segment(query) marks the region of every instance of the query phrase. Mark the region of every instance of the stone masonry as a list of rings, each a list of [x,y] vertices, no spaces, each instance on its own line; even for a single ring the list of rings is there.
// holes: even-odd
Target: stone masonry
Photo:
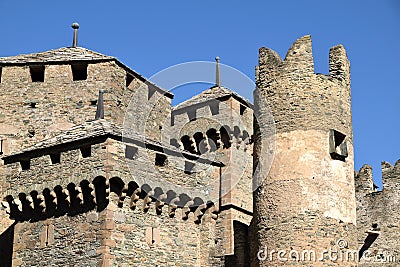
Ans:
[[[171,106],[172,94],[152,83],[116,59],[78,46],[61,48],[38,53],[0,58],[0,134],[2,158],[0,181],[0,267],[19,266],[298,266],[379,266],[358,255],[368,250],[374,258],[400,257],[398,241],[400,234],[397,215],[400,164],[382,163],[384,190],[377,192],[372,180],[371,168],[367,165],[354,175],[354,162],[350,90],[350,65],[342,45],[333,47],[329,54],[329,75],[315,74],[310,36],[304,36],[294,43],[283,60],[272,50],[261,47],[256,75],[256,85],[254,105],[236,93],[218,84],[176,106]],[[303,250],[319,252],[328,249],[341,249],[351,260],[334,260],[326,253],[320,261],[318,253],[312,262],[301,259]],[[104,104],[99,94],[101,89],[104,94]],[[391,261],[383,266],[398,266]],[[279,254],[277,250],[287,250],[286,254]]]

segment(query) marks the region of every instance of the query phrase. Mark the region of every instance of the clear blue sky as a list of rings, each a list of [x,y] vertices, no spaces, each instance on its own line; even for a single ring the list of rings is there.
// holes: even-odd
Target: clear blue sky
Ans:
[[[144,1],[40,1],[0,0],[0,56],[9,56],[24,53],[37,52],[71,45],[72,37],[71,23],[75,21],[80,23],[79,45],[117,58],[146,77],[150,77],[164,68],[183,62],[198,60],[211,61],[218,54],[222,62],[240,70],[253,80],[258,48],[264,46],[272,48],[283,57],[293,41],[306,34],[312,35],[316,72],[328,73],[328,51],[331,46],[342,43],[347,50],[352,69],[353,122],[354,130],[356,170],[366,163],[373,166],[375,179],[380,186],[380,162],[384,160],[394,164],[400,157],[399,123],[400,109],[400,48],[400,0],[333,1],[328,2],[319,0],[307,1],[209,1]],[[174,91],[179,100],[198,92],[198,88]]]

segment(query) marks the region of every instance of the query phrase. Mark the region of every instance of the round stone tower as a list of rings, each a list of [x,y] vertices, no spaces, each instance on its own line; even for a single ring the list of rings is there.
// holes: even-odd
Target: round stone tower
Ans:
[[[256,70],[256,79],[257,87],[254,94],[255,134],[254,163],[254,180],[258,182],[254,194],[254,216],[252,224],[252,237],[251,266],[357,266],[356,210],[355,202],[353,143],[351,113],[350,80],[350,66],[344,47],[340,45],[330,48],[329,59],[329,75],[315,74],[310,35],[298,39],[290,48],[283,61],[276,52],[263,47],[259,51],[259,65]],[[266,149],[271,136],[267,114],[270,108],[274,117],[275,129],[275,151],[272,164],[270,156],[270,148]]]

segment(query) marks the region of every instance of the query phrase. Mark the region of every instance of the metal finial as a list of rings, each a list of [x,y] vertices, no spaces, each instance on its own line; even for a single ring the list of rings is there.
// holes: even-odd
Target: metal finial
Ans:
[[[106,90],[100,89],[99,91],[99,95],[97,103],[97,108],[95,118],[95,120],[102,119],[104,119],[104,100],[103,95],[105,91]]]
[[[220,59],[218,56],[215,58],[216,62],[216,86],[220,87],[221,86],[220,73],[220,69],[219,62],[220,64]]]
[[[72,27],[74,30],[73,42],[72,47],[77,47],[78,41],[78,34],[79,24],[75,22],[72,25]]]

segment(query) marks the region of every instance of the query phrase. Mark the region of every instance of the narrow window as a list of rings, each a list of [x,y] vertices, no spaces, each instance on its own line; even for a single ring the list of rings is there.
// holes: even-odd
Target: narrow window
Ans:
[[[126,73],[126,87],[130,87],[129,86],[132,82],[134,78],[133,75],[132,75],[128,73]]]
[[[44,225],[43,227],[40,235],[41,247],[46,247],[54,244],[54,231],[55,233],[54,225],[50,224],[51,225]]]
[[[243,115],[246,109],[246,107],[245,106],[241,104],[240,107],[240,115]]]
[[[158,228],[151,227],[147,227],[145,231],[146,241],[147,244],[150,245],[154,245],[159,243],[160,241],[160,232]]]
[[[2,67],[0,65],[0,82],[1,84],[2,72]]]
[[[87,78],[87,66],[89,65],[82,63],[78,64],[71,64],[71,68],[73,76],[73,80],[75,81],[80,80],[86,80]]]
[[[45,70],[45,66],[37,65],[33,66],[28,67],[30,68],[31,81],[34,82],[44,82]]]
[[[329,132],[329,152],[332,158],[333,159],[338,160],[345,161],[345,159],[348,155],[347,147],[347,143],[345,140],[346,135],[335,130],[331,129]]]
[[[3,153],[3,146],[5,141],[2,137],[0,140],[0,155],[3,155],[4,151]]]
[[[158,166],[165,166],[167,158],[166,155],[161,154],[157,153],[156,156],[155,160],[155,164]]]

